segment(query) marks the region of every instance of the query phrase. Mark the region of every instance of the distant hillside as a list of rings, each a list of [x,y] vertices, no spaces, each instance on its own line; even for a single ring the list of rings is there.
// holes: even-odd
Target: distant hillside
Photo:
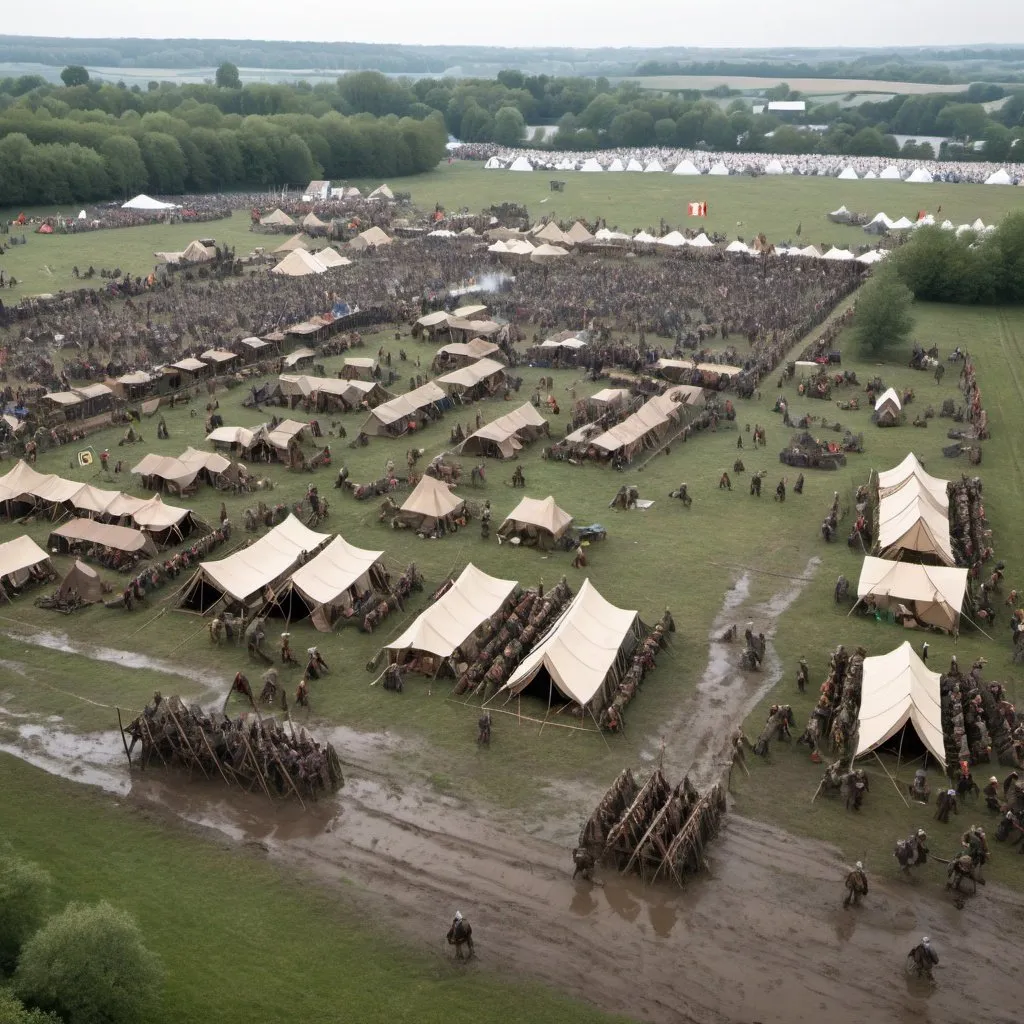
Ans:
[[[564,47],[418,46],[350,43],[213,40],[197,39],[86,39],[0,36],[0,63],[59,66],[74,64],[107,69],[182,69],[213,68],[225,61],[250,69],[329,71],[372,69],[394,74],[494,77],[500,69],[512,68],[531,74],[598,76],[655,75],[713,75],[726,80],[730,75],[781,77],[890,80],[940,84],[976,81],[1024,81],[1024,47],[910,48],[867,50],[833,48],[736,51],[682,47],[581,49]]]

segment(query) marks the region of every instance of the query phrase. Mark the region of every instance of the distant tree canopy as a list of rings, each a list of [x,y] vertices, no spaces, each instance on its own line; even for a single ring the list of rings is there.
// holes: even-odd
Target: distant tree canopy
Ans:
[[[912,331],[914,322],[911,310],[913,295],[890,266],[884,264],[861,290],[856,300],[853,329],[858,346],[863,354],[870,357],[878,357],[893,353],[906,344]]]
[[[217,69],[215,79],[215,83],[218,88],[229,88],[236,89],[241,87],[241,84],[238,67],[234,64],[230,62],[224,62]]]
[[[69,88],[88,84],[90,80],[89,72],[84,66],[76,65],[69,65],[63,69],[60,77],[65,86]]]

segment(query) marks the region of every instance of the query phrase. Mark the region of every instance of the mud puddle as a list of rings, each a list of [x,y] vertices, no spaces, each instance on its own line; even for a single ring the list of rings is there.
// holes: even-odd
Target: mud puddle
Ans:
[[[751,579],[748,573],[741,574],[726,595],[709,633],[708,662],[692,696],[683,703],[664,728],[664,760],[673,770],[673,776],[688,773],[696,786],[701,789],[722,779],[731,764],[730,738],[734,730],[782,676],[782,667],[772,643],[776,622],[797,598],[820,564],[818,557],[811,557],[799,578],[790,581],[764,602],[751,603]],[[768,642],[766,656],[759,672],[744,672],[739,665],[744,646],[743,633],[749,623],[755,633],[763,632]],[[739,634],[733,642],[722,642],[718,639],[734,624]],[[644,756],[651,761],[662,755],[659,747],[649,747]]]

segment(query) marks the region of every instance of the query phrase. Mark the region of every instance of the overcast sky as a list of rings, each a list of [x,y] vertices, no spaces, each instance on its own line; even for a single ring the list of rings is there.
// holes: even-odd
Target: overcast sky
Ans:
[[[1024,43],[1024,0],[989,0],[976,6],[955,4],[949,0],[787,0],[775,4],[759,0],[729,0],[719,4],[689,5],[673,0],[643,0],[635,4],[597,0],[518,0],[508,3],[449,0],[431,4],[418,0],[391,0],[379,4],[334,5],[318,0],[250,0],[244,5],[206,0],[174,0],[169,4],[126,4],[121,0],[53,0],[45,5],[12,1],[6,4],[0,32],[7,34],[77,37],[172,37],[383,42],[387,43],[597,46],[658,46],[671,45],[749,47],[810,46],[892,46]]]

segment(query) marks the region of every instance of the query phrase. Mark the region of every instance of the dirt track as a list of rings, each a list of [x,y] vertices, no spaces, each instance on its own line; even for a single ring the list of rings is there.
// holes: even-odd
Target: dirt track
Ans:
[[[693,881],[685,890],[651,889],[604,872],[601,885],[571,882],[571,849],[583,816],[600,794],[580,786],[556,818],[528,822],[473,807],[394,778],[398,740],[338,730],[333,737],[347,760],[347,785],[335,800],[307,812],[154,773],[127,778],[116,733],[74,737],[0,710],[0,724],[16,734],[1,747],[53,772],[130,795],[131,799],[265,849],[271,857],[306,869],[331,886],[347,878],[378,922],[397,928],[408,940],[448,958],[442,935],[455,908],[473,921],[479,957],[467,970],[487,970],[516,979],[530,976],[611,1011],[654,1022],[829,1024],[974,1020],[994,1024],[1019,1020],[1019,985],[1010,966],[1024,934],[1024,898],[991,885],[959,912],[937,884],[938,866],[924,878],[888,886],[875,883],[862,910],[841,909],[843,862],[835,849],[730,815],[713,851],[711,876]],[[719,744],[721,726],[737,721],[773,678],[771,663],[763,677],[739,681],[731,666],[741,645],[723,651],[712,645],[707,674],[680,715],[697,716],[692,745],[666,745],[665,757],[674,777],[698,761],[708,767],[725,755]],[[751,619],[762,629],[796,596],[792,586],[758,608],[747,608],[747,587],[741,577],[714,628]],[[904,956],[923,933],[932,936],[942,959],[934,989],[905,977]],[[699,769],[702,784],[712,770]]]

